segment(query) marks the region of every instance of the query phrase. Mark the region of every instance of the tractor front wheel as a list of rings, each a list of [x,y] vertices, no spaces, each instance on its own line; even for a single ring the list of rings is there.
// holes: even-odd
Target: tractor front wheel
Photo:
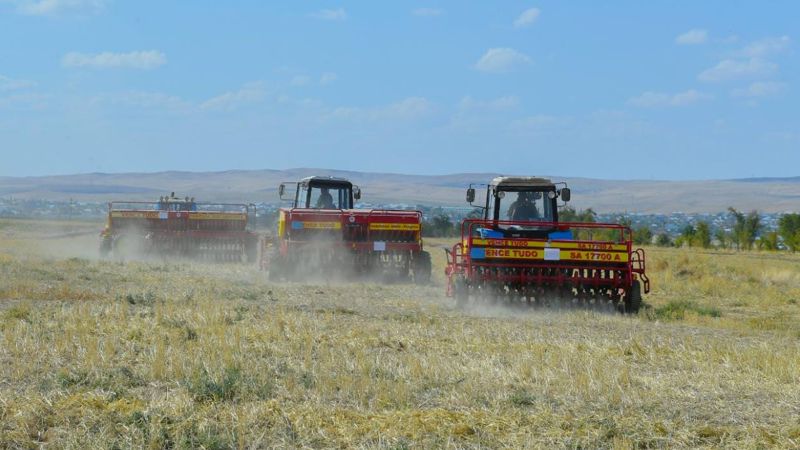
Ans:
[[[432,266],[430,253],[426,251],[421,251],[414,260],[413,272],[414,282],[419,285],[428,284],[431,279]]]
[[[453,292],[456,302],[456,306],[460,308],[466,307],[469,301],[469,287],[466,281],[463,277],[459,276],[455,278],[453,288]]]
[[[634,280],[630,288],[625,297],[625,312],[631,314],[637,314],[642,305],[642,299],[641,286],[639,280]]]

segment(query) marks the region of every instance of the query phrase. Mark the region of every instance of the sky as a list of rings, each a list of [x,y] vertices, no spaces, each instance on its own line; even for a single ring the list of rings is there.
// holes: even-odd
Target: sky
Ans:
[[[210,171],[307,167],[417,174],[475,172],[627,179],[716,179],[800,176],[800,63],[798,53],[800,1],[506,1],[336,2],[49,0],[0,0],[0,176],[29,176],[98,172]]]

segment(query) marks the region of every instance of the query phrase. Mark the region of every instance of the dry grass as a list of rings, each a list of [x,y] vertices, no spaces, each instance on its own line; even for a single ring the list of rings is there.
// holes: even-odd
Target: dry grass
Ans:
[[[800,257],[770,254],[728,254],[652,249],[649,262],[655,291],[645,299],[651,305],[636,318],[584,311],[467,313],[454,309],[441,284],[427,287],[400,285],[270,285],[255,268],[166,262],[111,263],[72,257],[69,248],[95,249],[95,236],[40,242],[30,239],[50,228],[32,230],[13,222],[0,229],[0,447],[193,447],[216,448],[285,447],[471,448],[486,447],[687,447],[784,448],[800,446],[800,284]],[[440,275],[444,252],[434,250],[434,270]]]

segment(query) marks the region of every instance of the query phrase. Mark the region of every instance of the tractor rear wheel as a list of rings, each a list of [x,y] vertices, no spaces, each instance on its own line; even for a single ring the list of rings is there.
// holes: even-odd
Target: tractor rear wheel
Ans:
[[[284,274],[282,269],[284,262],[276,248],[272,253],[269,258],[268,273],[268,280],[273,282],[280,281],[280,280]]]
[[[413,272],[414,282],[419,285],[428,284],[431,279],[432,266],[430,253],[426,251],[421,251],[414,260]]]
[[[110,255],[112,248],[112,244],[113,240],[110,238],[106,237],[105,236],[101,242],[101,243],[99,251],[101,259],[102,258],[106,258]]]
[[[453,291],[456,302],[456,306],[460,308],[466,307],[469,301],[469,287],[466,282],[466,280],[461,277],[457,277],[454,281]]]
[[[641,286],[639,280],[634,280],[629,290],[626,295],[624,303],[625,305],[625,312],[631,314],[637,314],[642,305],[642,299]]]

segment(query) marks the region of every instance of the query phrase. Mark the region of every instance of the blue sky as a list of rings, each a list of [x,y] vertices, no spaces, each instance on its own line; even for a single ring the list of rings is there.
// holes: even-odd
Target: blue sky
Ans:
[[[427,174],[483,171],[624,179],[708,179],[800,175],[800,97],[798,93],[798,2],[689,1],[327,2],[177,2],[90,0],[0,0],[0,176],[176,170],[190,171],[306,167]]]

